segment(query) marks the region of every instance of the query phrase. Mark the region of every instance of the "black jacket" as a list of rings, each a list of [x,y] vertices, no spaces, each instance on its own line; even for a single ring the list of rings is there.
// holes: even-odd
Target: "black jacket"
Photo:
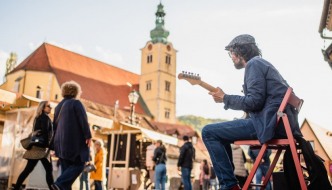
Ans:
[[[89,162],[90,149],[86,143],[86,140],[92,137],[85,109],[82,103],[78,100],[74,99],[64,98],[58,105],[55,109],[54,119],[53,124],[55,130],[54,141],[54,148],[56,156],[63,159],[74,161],[79,157],[82,162]]]
[[[53,134],[52,133],[52,122],[51,120],[46,113],[42,113],[40,116],[36,117],[34,122],[33,131],[39,131],[37,134],[37,136],[42,136],[43,142],[43,147],[49,147],[49,143],[51,138]]]
[[[193,167],[193,162],[195,158],[195,149],[192,144],[191,142],[186,142],[180,149],[180,153],[177,166],[179,167],[188,168],[192,169]]]
[[[165,164],[167,159],[166,154],[166,150],[164,146],[159,146],[161,147],[157,147],[154,152],[154,155],[153,160],[155,163],[157,165],[161,163],[161,164]]]

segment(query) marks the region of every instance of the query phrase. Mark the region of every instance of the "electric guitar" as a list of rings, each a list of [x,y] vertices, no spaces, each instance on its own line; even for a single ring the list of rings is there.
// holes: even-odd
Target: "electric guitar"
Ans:
[[[189,72],[185,72],[183,71],[182,73],[178,74],[178,79],[183,79],[187,81],[192,85],[198,85],[204,88],[210,92],[214,92],[218,89],[205,82],[201,80],[201,76],[200,78],[199,74],[194,74]]]
[[[209,91],[209,92],[213,92],[217,91],[217,88],[201,80],[201,76],[200,78],[199,74],[196,74],[189,72],[182,71],[182,73],[178,74],[178,79],[182,80],[183,79],[187,81],[192,85],[198,85]],[[240,118],[243,119],[248,117],[248,113],[244,112],[243,116]]]

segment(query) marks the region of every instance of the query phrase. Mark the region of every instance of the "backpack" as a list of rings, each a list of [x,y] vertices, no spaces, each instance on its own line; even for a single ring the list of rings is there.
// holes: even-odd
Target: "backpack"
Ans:
[[[302,138],[297,138],[297,142],[298,142],[302,152],[306,166],[303,171],[307,170],[308,176],[307,178],[305,177],[306,182],[308,179],[308,190],[332,190],[332,187],[329,181],[328,177],[327,172],[324,165],[324,160],[314,153],[314,151],[310,143],[301,137]],[[285,152],[283,160],[284,172],[285,179],[289,190],[301,190],[300,184],[298,179],[294,162],[292,156],[291,151],[288,146]]]

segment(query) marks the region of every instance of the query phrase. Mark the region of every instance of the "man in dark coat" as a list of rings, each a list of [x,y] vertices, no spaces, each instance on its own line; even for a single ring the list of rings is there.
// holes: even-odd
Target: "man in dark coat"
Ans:
[[[187,136],[183,136],[184,143],[180,149],[180,153],[177,165],[178,166],[178,170],[181,171],[181,175],[183,184],[184,186],[184,190],[191,190],[192,188],[190,177],[191,177],[191,171],[193,167],[193,162],[195,158],[195,150],[191,142],[189,142],[189,137]]]
[[[258,139],[262,144],[273,138],[286,137],[284,127],[276,127],[277,116],[277,112],[285,93],[289,86],[274,66],[270,63],[261,57],[261,52],[257,46],[254,37],[247,34],[236,36],[225,48],[228,52],[233,62],[236,69],[240,69],[245,68],[243,91],[244,96],[226,94],[220,87],[214,92],[209,93],[217,103],[224,103],[224,109],[242,110],[249,113],[249,118],[219,123],[211,124],[204,127],[202,131],[202,137],[210,155],[216,174],[221,184],[221,189],[240,189],[234,174],[232,164],[232,160],[229,159],[231,154],[231,148],[230,143],[236,140],[251,139]],[[289,119],[292,130],[294,136],[302,136],[299,127],[297,116],[297,112],[294,107],[288,105],[285,110]]]
[[[63,84],[61,87],[63,99],[58,105],[55,110],[54,121],[55,134],[54,141],[54,148],[56,156],[60,158],[60,164],[62,173],[51,188],[57,190],[70,190],[72,185],[76,179],[81,173],[83,171],[85,162],[89,162],[89,149],[91,142],[91,134],[84,105],[75,98],[81,94],[80,85],[73,81],[70,81]]]

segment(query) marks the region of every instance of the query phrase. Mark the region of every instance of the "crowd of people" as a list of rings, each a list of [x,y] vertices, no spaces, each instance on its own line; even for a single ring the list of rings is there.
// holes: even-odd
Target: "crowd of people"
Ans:
[[[264,143],[273,138],[285,138],[285,132],[282,127],[275,128],[276,114],[286,91],[289,85],[274,66],[262,57],[261,51],[258,47],[254,37],[247,34],[236,36],[225,48],[237,69],[245,69],[243,89],[244,95],[233,95],[225,93],[219,86],[215,91],[209,93],[216,103],[223,103],[225,109],[243,110],[248,113],[249,117],[231,121],[209,124],[202,129],[202,139],[209,153],[213,167],[204,159],[201,164],[200,184],[203,190],[209,189],[211,185],[216,189],[239,190],[245,181],[248,172],[244,170],[245,157],[241,148],[230,145],[237,140],[259,139],[260,143]],[[102,141],[94,141],[95,153],[92,160],[90,147],[92,143],[92,138],[85,109],[83,105],[78,98],[81,92],[80,85],[73,81],[64,83],[61,87],[63,99],[55,109],[53,123],[48,116],[52,108],[47,100],[39,104],[33,128],[44,140],[42,145],[34,145],[23,155],[28,161],[26,166],[20,175],[13,189],[18,190],[27,176],[31,173],[38,161],[41,161],[46,171],[47,184],[51,190],[69,190],[77,177],[81,175],[82,186],[89,187],[88,174],[82,172],[87,163],[93,162],[97,168],[90,175],[90,179],[93,179],[96,190],[102,189],[104,176],[102,170],[104,153]],[[177,165],[181,176],[184,190],[192,190],[191,172],[195,158],[195,150],[188,136],[183,136],[184,145],[180,148],[180,153]],[[164,190],[167,177],[166,161],[167,163],[166,148],[161,140],[157,140],[153,154],[154,168],[154,189]],[[294,137],[302,137],[298,123],[296,109],[287,105],[286,110]],[[48,158],[51,153],[60,159],[61,175],[54,181],[51,174],[52,166]],[[269,151],[259,169],[256,180],[259,184],[269,164]],[[255,153],[249,149],[251,158],[255,161]],[[270,182],[267,187],[267,189],[271,188]]]

